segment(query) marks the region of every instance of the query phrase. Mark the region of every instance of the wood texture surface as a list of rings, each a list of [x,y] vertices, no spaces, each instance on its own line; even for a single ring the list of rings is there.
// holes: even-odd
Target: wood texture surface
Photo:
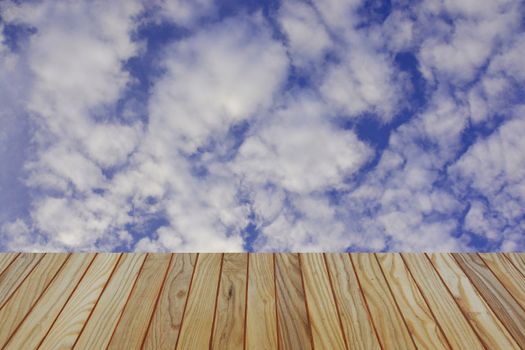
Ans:
[[[47,253],[43,254],[8,253],[0,255],[0,349],[301,349],[525,349],[525,255],[517,253],[493,254],[322,253],[192,254]]]

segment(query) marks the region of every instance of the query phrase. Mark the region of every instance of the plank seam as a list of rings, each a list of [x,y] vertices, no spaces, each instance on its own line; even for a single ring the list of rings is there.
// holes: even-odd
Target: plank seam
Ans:
[[[342,318],[341,317],[338,303],[334,289],[330,271],[328,265],[326,255],[326,253],[322,253],[325,267],[328,277],[331,291],[335,306],[336,306],[336,310],[338,318],[341,331],[345,345],[345,349],[349,349],[349,346],[347,341],[345,332],[343,328]]]
[[[23,279],[18,285],[10,294],[2,304],[0,307],[0,311],[3,308],[16,292],[22,285],[26,280],[32,273],[34,270],[40,263],[43,258],[46,254],[42,254],[37,262],[26,275]],[[7,267],[6,269],[3,271],[7,271]],[[13,258],[13,260],[11,263],[15,260]],[[10,263],[9,266],[11,265]]]
[[[193,269],[192,274],[188,288],[188,290],[184,306],[180,325],[179,330],[179,334],[178,332],[177,338],[174,349],[177,349],[181,333],[183,327],[183,323],[187,305],[190,294],[192,290],[192,285],[194,278],[195,271],[198,263],[199,255],[201,253],[197,253],[194,266]]]
[[[214,310],[214,315],[212,323],[210,338],[209,343],[209,349],[212,349],[212,345],[213,337],[215,330],[216,316],[218,304],[218,297],[219,295],[222,276],[222,272],[224,259],[224,253],[222,253],[221,256],[221,260],[219,274],[217,287],[216,294]]]
[[[454,301],[460,312],[463,317],[481,343],[481,344],[485,349],[489,349],[482,338],[481,337],[478,333],[473,325],[469,322],[469,318],[465,315],[465,313],[452,293],[449,287],[444,280],[439,271],[433,263],[427,253],[424,253],[425,257],[426,257],[437,274],[442,283],[443,284]],[[467,278],[471,284],[475,287],[472,283],[468,277],[468,276],[462,269],[463,273],[467,276]],[[456,264],[460,267],[461,268],[460,264]]]
[[[89,321],[90,320],[93,313],[98,304],[101,297],[104,293],[106,289],[107,286],[111,280],[122,258],[122,254],[120,253],[116,263],[115,264],[108,279],[105,283],[102,290],[97,299],[86,320],[83,324],[81,329],[74,342],[72,346],[72,349],[74,349],[84,330]]]
[[[384,272],[377,256],[377,254],[372,253],[375,258],[387,287],[397,309],[409,335],[413,344],[415,349],[417,349],[418,348],[413,338],[413,337],[412,333],[400,308],[393,292],[384,273]]]
[[[355,276],[358,283],[360,294],[361,294],[368,314],[370,323],[371,323],[373,329],[378,341],[379,347],[383,350],[385,349],[380,338],[374,322],[369,308],[368,302],[364,294],[361,283],[357,274],[354,262],[350,253],[347,253],[353,269],[354,273]]]
[[[82,275],[69,295],[61,308],[59,312],[44,335],[40,341],[37,346],[37,349],[39,349],[41,345],[51,330],[62,313],[64,309],[71,299],[71,298],[77,289],[79,285],[91,267],[99,253],[95,253],[89,264],[82,274]]]
[[[446,342],[449,349],[453,349],[446,335],[434,313],[421,287],[417,282],[403,256],[403,254],[399,254],[403,262],[403,264],[405,268],[408,272],[420,294],[425,302],[431,314]]]
[[[505,258],[504,259],[508,261],[518,272],[518,273],[522,275],[525,280],[525,274],[510,258],[506,253],[502,253],[501,255]]]
[[[244,339],[243,346],[243,350],[247,349],[246,348],[247,326],[248,304],[249,306],[248,300],[249,276],[250,255],[250,253],[247,253],[247,262],[246,275],[245,296],[245,303],[244,324],[244,336],[243,334]]]
[[[274,272],[273,276],[274,282],[274,293],[275,307],[276,325],[277,345],[277,349],[280,350],[280,334],[279,327],[278,308],[277,291],[276,270],[276,254],[272,252],[273,264],[273,268]]]
[[[172,253],[171,253],[169,261],[167,265],[161,285],[157,295],[154,307],[153,307],[151,315],[149,320],[148,325],[143,336],[140,349],[143,349],[148,333],[150,329],[151,325],[153,319],[160,299],[160,295],[161,295],[170,269],[174,254]]]
[[[10,335],[7,339],[5,343],[3,344],[2,349],[5,347],[14,335],[25,321],[34,308],[35,305],[39,302],[42,297],[47,291],[49,287],[55,280],[55,279],[71,256],[71,254],[68,254],[67,258],[66,258],[49,283],[38,297],[22,319],[18,324]]]
[[[149,253],[147,253],[142,263],[138,273],[134,281],[133,280],[133,285],[128,295],[125,303],[121,311],[118,319],[113,329],[112,333],[106,346],[106,350],[108,349],[111,344],[113,338],[123,316],[129,301],[135,289],[141,273],[148,257],[149,257]]]
[[[7,271],[7,270],[13,263],[21,254],[22,253],[16,253],[15,257],[11,260],[7,266],[0,272],[0,278],[4,272]]]
[[[467,277],[476,290],[477,292],[487,305],[492,311],[495,316],[500,322],[507,331],[513,340],[520,346],[520,342],[514,335],[505,322],[501,318],[498,314],[494,309],[494,308],[489,301],[485,299],[485,298],[481,293],[476,285],[471,280],[469,276],[464,272]],[[483,263],[502,286],[516,302],[520,306],[523,310],[523,308],[508,289],[504,285],[494,272],[478,253],[476,253],[479,257]],[[461,264],[458,264],[463,271]]]
[[[307,316],[307,320],[309,325],[310,331],[310,337],[312,348],[312,350],[315,350],[315,345],[313,339],[313,333],[312,324],[310,316],[310,311],[308,306],[306,289],[305,286],[303,272],[302,265],[302,261],[301,254],[297,253],[298,258],[299,262],[299,268],[301,279],[302,287],[303,289],[304,301],[306,309]]]

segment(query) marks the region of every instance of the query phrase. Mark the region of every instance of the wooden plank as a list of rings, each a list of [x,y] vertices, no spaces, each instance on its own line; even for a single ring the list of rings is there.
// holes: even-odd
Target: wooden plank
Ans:
[[[426,256],[421,254],[409,253],[400,254],[433,313],[437,321],[440,325],[450,345],[454,349],[484,349],[483,345],[461,311],[459,307]]]
[[[180,334],[177,343],[177,349],[204,349],[209,347],[212,333],[219,280],[222,267],[223,254],[205,253],[200,253],[196,266],[182,321]]]
[[[63,266],[69,255],[65,253],[54,253],[52,254],[46,254],[28,277],[26,281],[21,285],[7,302],[0,310],[0,318],[1,322],[0,331],[0,348],[4,345],[12,334],[35,304]]]
[[[175,254],[171,262],[164,287],[161,292],[158,303],[147,334],[144,344],[144,349],[174,349],[179,333],[185,305],[193,273],[197,258],[197,254]]]
[[[32,349],[37,347],[68,300],[70,296],[94,259],[95,254],[92,253],[88,254],[73,254],[59,274],[42,296],[5,346],[5,349]]]
[[[129,297],[126,305],[116,328],[107,349],[133,349],[141,347],[149,325],[159,295],[165,279],[167,270],[169,266],[172,254],[157,254],[148,254],[145,261],[136,283]]]
[[[0,274],[4,273],[3,272],[13,261],[20,253],[0,253]]]
[[[311,329],[306,307],[304,290],[299,259],[298,255],[293,253],[278,253],[275,255],[276,271],[276,299],[277,305],[278,347],[281,349],[312,349],[312,340]]]
[[[308,310],[311,323],[313,343],[315,349],[346,349],[347,347],[342,328],[341,321],[332,289],[324,257],[322,253],[299,254],[304,279],[305,293],[308,302]]]
[[[505,253],[504,256],[509,259],[516,268],[517,269],[521,272],[521,274],[525,276],[525,253]]]
[[[525,312],[512,296],[491,271],[483,261],[477,254],[452,254],[472,283],[515,339],[521,348],[525,348]]]
[[[430,254],[429,256],[434,266],[447,285],[450,292],[474,329],[483,342],[486,348],[491,349],[519,349],[518,345],[514,341],[511,336],[479,294],[470,282],[468,278],[457,264],[450,254]]]
[[[265,349],[277,349],[277,324],[276,317],[275,288],[274,259],[273,254],[263,253],[249,254],[248,293],[246,331],[246,349],[260,350]]]
[[[499,280],[522,307],[525,308],[525,276],[518,270],[513,262],[502,254],[492,254],[484,253],[480,255],[492,272],[496,275]]]
[[[335,253],[325,254],[329,272],[333,283],[335,296],[340,312],[343,328],[348,345],[352,349],[380,349],[380,345],[364,300],[355,272],[348,254]]]
[[[395,253],[385,253],[383,254],[376,254],[378,261],[394,297],[402,312],[407,325],[417,347],[423,349],[449,349],[450,347],[441,329],[437,323],[433,315],[419,289],[409,272],[400,255]]]
[[[377,261],[373,254],[361,253],[355,254],[350,254],[356,274],[369,309],[372,319],[377,331],[379,339],[384,348],[395,349],[416,349],[408,329],[402,316],[398,309]]]
[[[120,254],[98,253],[92,264],[58,317],[40,346],[39,349],[71,349],[75,342],[84,324],[88,318],[117,264]]]
[[[219,287],[219,291],[215,316],[215,326],[213,331],[211,344],[212,348],[223,349],[243,349],[244,345],[244,341],[246,300],[246,289],[248,261],[248,256],[244,253],[226,253],[224,257],[222,270]]]
[[[105,349],[108,344],[133,287],[145,260],[146,254],[123,254],[110,280],[83,328],[73,347],[79,349]]]
[[[0,307],[6,303],[9,298],[24,281],[25,279],[37,265],[44,255],[39,253],[26,253],[18,256],[6,269],[0,276]]]

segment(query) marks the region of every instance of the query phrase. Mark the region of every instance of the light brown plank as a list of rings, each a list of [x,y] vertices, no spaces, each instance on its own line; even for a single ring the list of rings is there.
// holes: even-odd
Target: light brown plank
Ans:
[[[276,297],[277,305],[278,345],[280,349],[312,349],[312,339],[310,323],[305,303],[305,297],[301,272],[299,258],[297,254],[291,253],[277,253],[275,256],[277,293]]]
[[[20,254],[6,269],[0,276],[0,306],[4,305],[9,298],[24,281],[25,279],[31,272],[43,257],[45,254],[28,253]]]
[[[159,295],[165,279],[167,270],[169,266],[172,254],[157,254],[148,254],[144,264],[132,291],[113,335],[107,349],[135,349],[141,347],[149,325]]]
[[[312,328],[312,333],[314,348],[319,349],[346,349],[347,347],[343,332],[338,309],[334,298],[330,280],[323,255],[322,253],[307,253],[299,255],[304,278],[305,294],[308,301],[308,310]]]
[[[222,270],[219,287],[219,291],[215,316],[215,323],[212,338],[212,348],[217,349],[243,349],[244,345],[246,294],[246,289],[248,261],[248,256],[244,253],[226,253],[224,257]]]
[[[123,254],[109,282],[105,288],[100,298],[75,343],[74,348],[79,349],[106,349],[123,309],[145,260],[146,254],[140,254]]]
[[[28,277],[26,281],[21,285],[7,302],[0,310],[0,318],[1,322],[0,331],[0,348],[5,344],[14,331],[41,296],[45,290],[54,279],[66,260],[70,254],[60,253],[54,253],[52,254],[46,254]]]
[[[508,330],[514,338],[521,348],[525,348],[525,312],[477,254],[452,254],[462,269],[479,292]]]
[[[351,349],[381,349],[362,294],[349,255],[345,253],[332,253],[326,255],[328,269],[332,279],[335,296],[339,309],[346,338]]]
[[[504,253],[506,254],[501,253],[506,256],[505,257],[509,259],[516,268],[517,269],[521,272],[521,274],[525,276],[525,253]]]
[[[191,280],[197,258],[197,254],[175,254],[171,262],[164,286],[161,292],[159,300],[144,343],[144,349],[174,349],[179,334],[184,308],[188,294]]]
[[[118,261],[120,254],[99,253],[83,278],[60,314],[57,318],[49,332],[38,349],[71,349],[88,317],[93,309]]]
[[[522,307],[525,308],[525,277],[516,267],[513,262],[502,254],[491,254],[485,253],[480,255],[492,272],[496,275],[498,279]]]
[[[392,293],[402,313],[416,345],[419,349],[449,349],[450,347],[444,335],[422,295],[399,254],[395,253],[376,254],[376,255]]]
[[[8,267],[19,254],[20,253],[0,253],[0,274],[2,274],[4,270]]]
[[[68,300],[68,299],[92,262],[96,254],[73,254],[57,277],[44,293],[6,345],[4,349],[32,349],[37,347]]]
[[[401,255],[419,288],[422,294],[425,298],[437,321],[440,325],[450,345],[454,349],[483,349],[482,343],[468,322],[455,301],[430,262],[424,254],[404,253]]]
[[[274,261],[273,254],[261,253],[255,253],[249,255],[248,293],[246,331],[246,349],[255,350],[268,350],[277,348],[277,329],[275,295],[275,288]]]
[[[520,349],[508,332],[482,298],[470,282],[468,278],[457,264],[450,254],[430,254],[429,256],[434,266],[447,285],[449,290],[472,326],[487,348],[492,349]]]
[[[350,254],[356,274],[365,297],[372,319],[377,331],[380,341],[384,348],[393,349],[415,349],[414,343],[410,335],[403,318],[398,309],[377,261],[373,254],[359,253],[354,254]]]
[[[222,267],[222,254],[204,253],[200,253],[196,266],[182,321],[180,334],[177,343],[177,349],[204,349],[209,347],[210,343],[213,324],[219,280]]]

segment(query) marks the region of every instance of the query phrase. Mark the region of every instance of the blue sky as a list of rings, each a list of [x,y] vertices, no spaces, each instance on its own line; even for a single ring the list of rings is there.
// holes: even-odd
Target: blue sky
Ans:
[[[525,212],[525,15],[523,2],[511,0],[468,0],[372,1],[350,0],[273,1],[187,0],[159,1],[117,0],[116,1],[2,1],[0,9],[0,250],[51,251],[389,251],[516,251],[525,249]]]

